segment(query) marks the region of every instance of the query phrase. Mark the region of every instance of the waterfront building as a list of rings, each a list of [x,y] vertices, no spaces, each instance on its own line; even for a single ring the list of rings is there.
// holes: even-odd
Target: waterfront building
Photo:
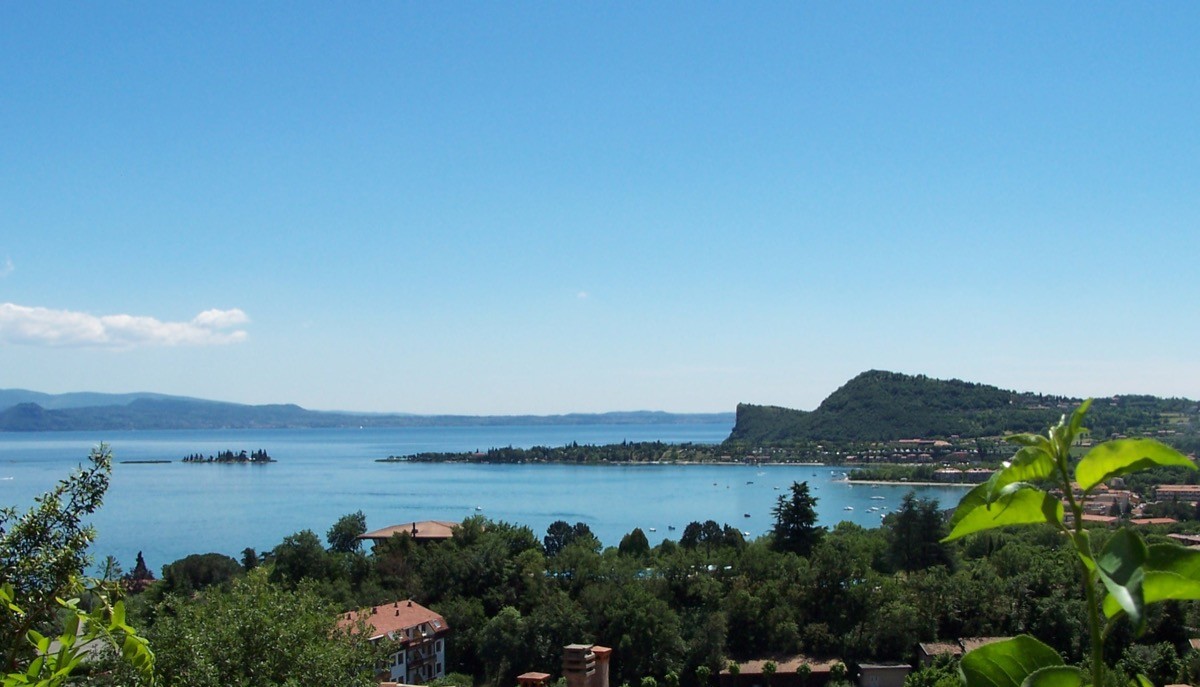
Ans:
[[[340,615],[339,627],[352,628],[361,620],[365,621],[371,642],[386,641],[396,642],[396,649],[379,671],[381,680],[406,684],[423,684],[445,676],[445,639],[450,629],[442,616],[410,600],[404,600]]]

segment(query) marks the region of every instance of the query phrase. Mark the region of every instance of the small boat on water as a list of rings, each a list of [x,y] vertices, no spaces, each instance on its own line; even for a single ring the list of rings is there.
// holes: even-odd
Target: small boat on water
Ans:
[[[648,528],[648,531],[653,533],[654,532],[658,531],[657,530],[655,527],[652,527]]]
[[[676,529],[677,528],[673,525],[668,525],[668,530],[671,531],[675,531]]]
[[[748,513],[744,513],[744,518],[749,518],[752,516]]]
[[[874,500],[884,500],[887,498],[883,496],[871,496],[870,498]]]
[[[848,511],[852,511],[855,509],[851,506],[846,506],[845,505],[844,510]]]

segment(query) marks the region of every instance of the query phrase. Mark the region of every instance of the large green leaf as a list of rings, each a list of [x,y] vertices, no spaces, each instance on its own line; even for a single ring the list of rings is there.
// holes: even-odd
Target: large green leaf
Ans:
[[[1152,439],[1121,439],[1103,443],[1092,448],[1080,461],[1075,470],[1076,481],[1085,492],[1113,477],[1130,473],[1156,466],[1180,466],[1197,469],[1193,461],[1172,448]]]
[[[1039,448],[1049,453],[1052,449],[1050,441],[1047,437],[1041,435],[1025,433],[1006,436],[1005,441],[1028,447],[1032,447]]]
[[[1006,494],[990,504],[973,501],[969,504],[967,500],[981,490],[977,487],[960,502],[959,511],[967,506],[968,510],[960,515],[956,510],[952,531],[941,541],[948,542],[970,534],[995,528],[1013,525],[1047,523],[1062,525],[1063,507],[1060,501],[1047,493],[1031,487],[1019,489]],[[980,486],[986,489],[986,484]]]
[[[1143,582],[1145,574],[1144,565],[1148,556],[1148,550],[1143,540],[1138,535],[1127,529],[1123,528],[1110,538],[1096,561],[1096,567],[1100,577],[1109,593],[1109,598],[1113,599],[1128,615],[1135,628],[1140,632],[1143,626],[1144,612]]]
[[[1172,572],[1188,579],[1200,580],[1200,550],[1191,549],[1171,543],[1149,545],[1145,568],[1149,571],[1161,571]]]
[[[1022,687],[1080,687],[1083,683],[1083,674],[1078,668],[1070,666],[1051,666],[1036,670],[1023,681]]]
[[[1072,439],[1082,433],[1086,433],[1088,430],[1082,426],[1083,418],[1094,401],[1090,398],[1084,401],[1071,415],[1068,425]]]
[[[1021,635],[1011,639],[985,645],[964,655],[960,663],[960,672],[967,687],[1021,687],[1036,671],[1046,668],[1063,666],[1063,660],[1055,650],[1029,635]],[[1056,682],[1038,683],[1039,687],[1065,684]]]
[[[964,496],[960,500],[953,513],[950,520],[951,528],[959,522],[975,509],[979,507],[986,506],[988,502],[987,498],[990,488],[990,484],[986,482],[974,487]]]
[[[1160,571],[1146,571],[1142,582],[1143,604],[1147,605],[1168,600],[1200,600],[1200,580],[1190,579],[1172,572]],[[1124,610],[1110,594],[1103,602],[1103,609],[1106,616],[1111,617],[1117,615]]]
[[[999,498],[1004,488],[1011,484],[1022,482],[1035,482],[1044,480],[1051,476],[1055,468],[1055,463],[1051,455],[1041,448],[1028,446],[1018,450],[1011,460],[1003,468],[992,475],[988,482],[987,501],[992,502]]]

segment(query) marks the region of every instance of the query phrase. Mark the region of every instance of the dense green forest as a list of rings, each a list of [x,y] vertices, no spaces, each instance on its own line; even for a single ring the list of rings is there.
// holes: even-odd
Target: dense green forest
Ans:
[[[376,462],[459,462],[482,463],[570,463],[581,464],[674,462],[709,462],[732,459],[717,446],[689,443],[673,444],[657,441],[653,442],[623,442],[619,444],[597,445],[572,443],[561,447],[536,446],[528,448],[503,447],[471,452],[429,452],[403,456],[390,456]]]
[[[617,547],[603,548],[584,524],[555,523],[541,538],[528,528],[476,517],[464,521],[450,541],[422,546],[402,535],[369,552],[358,550],[337,534],[346,522],[334,523],[324,543],[314,531],[297,532],[263,555],[247,550],[241,563],[213,553],[166,565],[164,578],[135,599],[134,608],[160,658],[165,684],[178,684],[167,672],[196,649],[177,645],[178,625],[162,622],[196,603],[230,603],[230,592],[247,583],[280,594],[301,594],[332,612],[412,597],[445,616],[452,630],[448,651],[451,670],[471,676],[474,684],[509,685],[526,669],[557,673],[562,645],[583,640],[613,646],[613,683],[637,685],[648,675],[661,683],[671,672],[686,685],[699,685],[698,673],[713,676],[729,661],[793,653],[840,658],[847,662],[914,661],[917,642],[975,636],[1008,636],[1027,631],[1043,638],[1072,661],[1078,661],[1086,650],[1074,557],[1058,535],[1050,532],[990,533],[951,547],[937,543],[946,530],[940,504],[908,496],[901,510],[872,531],[845,522],[830,530],[809,528],[806,540],[772,535],[746,542],[734,527],[710,521],[688,525],[677,540],[650,547],[641,531],[630,532]],[[1200,677],[1182,662],[1188,648],[1185,627],[1200,622],[1195,604],[1167,604],[1156,612],[1145,635],[1135,641],[1130,628],[1118,629],[1110,639],[1113,657],[1137,656],[1146,647],[1170,654],[1171,679]]]
[[[652,547],[641,530],[630,531],[617,546],[604,548],[584,523],[555,522],[541,537],[527,527],[475,517],[463,521],[445,542],[419,543],[404,533],[366,552],[355,537],[367,528],[362,513],[349,514],[331,525],[324,537],[306,529],[286,537],[269,551],[244,550],[240,561],[218,553],[192,555],[164,566],[160,580],[152,580],[143,561],[127,577],[127,619],[142,631],[157,656],[158,683],[165,685],[273,685],[320,675],[322,684],[371,685],[368,667],[383,649],[335,628],[335,617],[346,610],[411,598],[443,615],[451,628],[447,657],[457,683],[505,687],[527,669],[557,673],[562,645],[584,641],[611,645],[613,685],[672,684],[707,686],[728,661],[803,653],[847,662],[914,661],[917,642],[1032,632],[1074,663],[1086,653],[1076,559],[1062,536],[1050,530],[988,531],[947,545],[944,504],[909,496],[876,530],[843,523],[829,530],[815,525],[815,499],[801,482],[774,503],[775,526],[770,534],[747,542],[734,526],[712,521],[691,523],[674,539]],[[6,510],[0,542],[0,564],[21,598],[45,598],[82,569],[86,530],[62,503],[97,505],[107,478],[102,465],[69,491],[70,502],[46,500],[27,518]],[[1200,610],[1194,602],[1155,605],[1145,634],[1135,639],[1131,628],[1118,622],[1106,641],[1115,667],[1168,681],[1200,679],[1185,629],[1200,624]],[[145,678],[101,656],[83,682],[96,685],[139,684]],[[6,625],[5,649],[16,667],[30,649],[19,626]],[[945,679],[945,667],[914,673],[914,686]],[[35,626],[50,631],[54,615],[45,604]],[[54,556],[29,558],[27,546],[34,540]],[[106,562],[107,576],[121,577],[117,561]],[[1111,531],[1097,528],[1091,535],[1102,545]]]
[[[982,384],[871,370],[855,377],[824,400],[815,410],[809,412],[776,407],[738,404],[736,423],[727,444],[734,446],[799,446],[821,443],[880,442],[915,439],[992,437],[1011,433],[1039,431],[1079,404],[1079,399],[1009,391]],[[1088,419],[1094,437],[1105,438],[1117,434],[1165,434],[1162,438],[1188,452],[1200,445],[1195,436],[1200,432],[1200,403],[1185,399],[1161,399],[1150,396],[1119,396],[1095,401]]]

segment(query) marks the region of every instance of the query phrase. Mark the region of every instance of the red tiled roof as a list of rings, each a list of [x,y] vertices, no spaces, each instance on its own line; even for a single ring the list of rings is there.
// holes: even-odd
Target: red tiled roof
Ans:
[[[933,656],[947,654],[957,656],[962,654],[962,648],[958,643],[944,642],[932,642],[930,643],[920,643],[919,648],[926,656]]]
[[[1161,517],[1157,518],[1139,518],[1131,519],[1129,523],[1136,525],[1155,525],[1174,524],[1178,522],[1176,519],[1168,517]]]
[[[448,625],[442,616],[410,600],[406,600],[342,614],[338,620],[339,627],[348,628],[356,624],[361,616],[370,629],[370,640],[405,630],[427,624],[431,632],[440,632],[448,629]]]
[[[828,673],[833,665],[842,662],[837,659],[819,659],[806,657],[802,655],[780,657],[776,659],[757,659],[738,663],[739,673],[745,675],[762,675],[764,665],[769,661],[774,660],[777,668],[776,674],[794,674],[802,664],[808,664],[812,673]],[[729,674],[728,668],[722,670],[720,674]]]
[[[448,539],[452,537],[454,528],[458,527],[458,523],[446,521],[419,521],[394,525],[360,535],[356,539],[363,540],[387,540],[396,534],[406,533],[418,540],[435,540]]]
[[[1010,639],[1012,637],[973,637],[971,638],[961,638],[959,641],[965,653],[985,645]]]

